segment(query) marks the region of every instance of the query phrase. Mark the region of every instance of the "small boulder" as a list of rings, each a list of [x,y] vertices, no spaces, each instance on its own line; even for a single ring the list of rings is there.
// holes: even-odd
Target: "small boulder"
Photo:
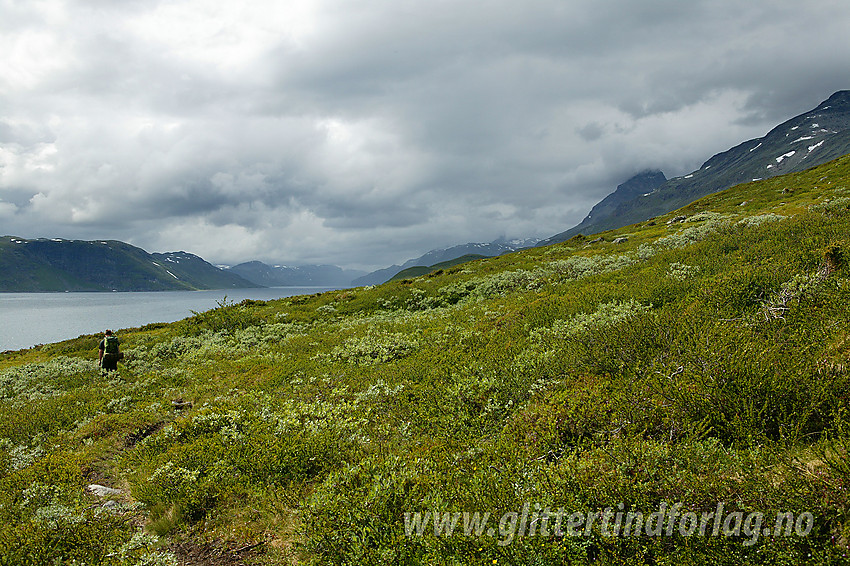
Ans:
[[[103,498],[116,496],[122,494],[121,490],[97,484],[89,484],[87,487],[88,491],[99,497]]]

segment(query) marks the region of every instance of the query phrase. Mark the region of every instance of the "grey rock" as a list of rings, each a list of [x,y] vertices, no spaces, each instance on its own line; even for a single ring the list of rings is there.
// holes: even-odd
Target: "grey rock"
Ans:
[[[88,491],[99,497],[105,498],[119,495],[123,493],[121,490],[97,484],[89,484],[87,487]]]

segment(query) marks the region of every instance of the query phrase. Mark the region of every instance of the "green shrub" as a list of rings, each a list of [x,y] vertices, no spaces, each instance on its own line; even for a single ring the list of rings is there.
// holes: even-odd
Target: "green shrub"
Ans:
[[[347,340],[344,344],[333,349],[329,354],[329,359],[344,361],[358,365],[372,365],[400,359],[415,351],[418,346],[418,341],[401,333],[394,333],[390,334],[368,334],[364,336]]]

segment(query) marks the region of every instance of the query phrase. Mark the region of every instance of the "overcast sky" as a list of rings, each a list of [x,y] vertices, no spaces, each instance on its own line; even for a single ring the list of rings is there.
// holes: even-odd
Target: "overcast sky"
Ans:
[[[782,0],[447,0],[0,0],[0,235],[124,240],[152,251],[188,250],[212,262],[328,263],[357,268],[383,267],[440,247],[501,237],[547,237],[577,224],[595,203],[632,175],[646,168],[661,168],[669,178],[696,169],[711,156],[816,106],[836,90],[850,88],[850,2]]]

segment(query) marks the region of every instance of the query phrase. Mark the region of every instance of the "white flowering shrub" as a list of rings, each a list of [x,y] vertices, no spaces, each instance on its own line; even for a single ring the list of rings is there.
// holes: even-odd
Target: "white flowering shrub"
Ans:
[[[334,348],[329,355],[329,359],[344,361],[358,365],[371,365],[399,359],[404,357],[416,350],[419,344],[417,340],[401,333],[381,334],[370,333],[364,336],[351,338],[341,345]]]
[[[672,234],[658,239],[656,244],[668,248],[678,248],[693,244],[703,240],[711,234],[728,227],[732,225],[729,215],[715,215],[694,226],[688,226]]]
[[[728,216],[719,213],[708,211],[703,211],[694,214],[686,219],[685,222],[691,223],[709,221],[721,221],[725,220]]]
[[[511,291],[519,289],[527,289],[541,278],[535,272],[524,270],[516,270],[497,273],[478,280],[473,292],[478,297],[483,298],[487,298],[505,294]]]
[[[94,380],[99,379],[100,372],[93,360],[62,356],[58,356],[43,363],[31,364],[10,368],[0,372],[0,399],[20,398],[22,400],[32,400],[50,398],[61,394],[66,390],[66,386],[75,386],[86,380]]]
[[[198,481],[199,474],[199,470],[191,470],[175,465],[172,461],[168,461],[163,465],[157,468],[151,475],[148,480],[152,488],[159,492],[159,496],[167,500],[175,500],[187,491],[192,489],[194,484]]]
[[[249,348],[259,347],[282,343],[292,337],[304,334],[308,327],[300,323],[285,323],[280,322],[267,324],[251,326],[244,329],[237,330],[234,337],[239,346]]]
[[[752,227],[758,226],[767,222],[773,222],[785,219],[787,217],[771,213],[762,214],[746,217],[738,221],[738,224],[743,226]]]
[[[557,275],[561,280],[575,280],[590,276],[622,269],[633,265],[636,261],[631,255],[625,254],[616,255],[604,254],[597,254],[592,256],[575,256],[562,260],[558,260],[545,264],[545,269]]]
[[[9,461],[9,465],[12,470],[18,470],[29,467],[44,455],[44,449],[40,446],[27,447],[26,445],[20,445],[11,448],[8,452]]]
[[[810,211],[822,213],[826,216],[836,216],[846,214],[850,211],[850,197],[846,197],[842,196],[820,203],[810,206]]]
[[[690,265],[677,262],[672,262],[668,270],[667,275],[672,278],[680,281],[684,281],[692,278],[698,274],[700,270],[699,266]]]
[[[555,337],[564,338],[578,334],[592,327],[596,328],[614,325],[636,315],[650,310],[649,306],[643,305],[633,300],[627,301],[617,301],[600,304],[595,311],[588,313],[581,313],[569,318],[555,321],[552,326],[533,330],[530,334],[531,341],[540,342]]]

